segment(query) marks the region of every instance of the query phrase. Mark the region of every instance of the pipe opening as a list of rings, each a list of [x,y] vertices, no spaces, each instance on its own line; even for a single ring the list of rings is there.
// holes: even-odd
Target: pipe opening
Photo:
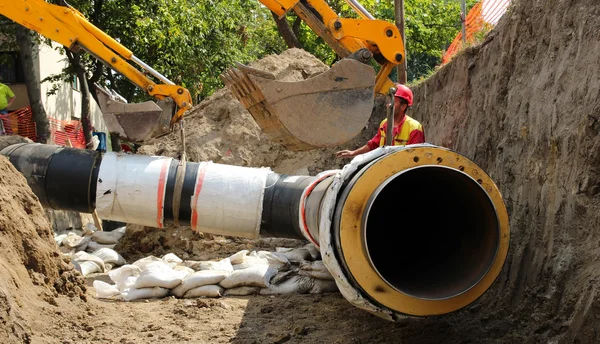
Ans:
[[[447,299],[461,294],[472,288],[486,275],[495,259],[499,245],[500,230],[494,204],[480,185],[468,175],[455,169],[439,166],[422,166],[401,172],[391,177],[374,192],[367,205],[366,218],[363,222],[366,250],[373,266],[381,277],[397,290],[413,297],[430,300]]]

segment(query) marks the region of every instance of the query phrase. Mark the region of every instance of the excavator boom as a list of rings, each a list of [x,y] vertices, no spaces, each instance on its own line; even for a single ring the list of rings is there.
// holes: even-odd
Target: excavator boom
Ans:
[[[240,65],[224,73],[221,79],[249,111],[262,129],[275,141],[294,151],[341,145],[357,135],[369,120],[375,92],[385,93],[393,84],[387,77],[394,66],[404,60],[404,49],[399,31],[392,23],[374,19],[356,0],[345,0],[358,12],[359,19],[341,18],[323,0],[259,0],[281,18],[291,10],[307,23],[342,59],[326,73],[300,82],[279,82],[270,74]],[[122,102],[122,98],[101,87],[96,87],[96,95],[110,132],[127,141],[142,143],[171,132],[172,128],[192,106],[191,96],[188,90],[175,84],[139,59],[128,49],[86,20],[83,15],[73,8],[50,4],[43,0],[16,0],[0,5],[0,14],[73,50],[82,48],[152,96],[157,101],[138,104]],[[371,57],[381,65],[378,75],[368,64]],[[163,83],[155,82],[146,75],[151,74]],[[141,71],[128,62],[137,63]]]
[[[97,87],[96,92],[100,107],[105,117],[109,131],[128,141],[140,143],[169,133],[173,125],[182,119],[184,113],[192,107],[192,99],[188,90],[175,84],[139,59],[128,49],[86,20],[83,15],[73,8],[50,4],[42,0],[14,0],[0,5],[0,14],[72,50],[83,49],[112,69],[120,73],[157,100],[159,104],[148,102],[140,104],[127,104],[107,90]],[[132,65],[128,61],[136,63],[146,72],[153,75],[165,84],[158,84]]]
[[[393,68],[404,61],[404,47],[400,33],[396,26],[385,21],[375,19],[356,0],[345,0],[358,13],[359,19],[340,18],[324,0],[259,0],[281,19],[292,10],[343,59],[332,66],[327,73],[299,82],[277,82],[272,75],[239,64],[221,76],[224,83],[251,114],[260,127],[273,140],[292,150],[306,150],[340,145],[357,136],[367,123],[372,111],[375,93],[386,94],[394,84],[388,77]],[[377,75],[368,64],[371,58],[382,65]]]

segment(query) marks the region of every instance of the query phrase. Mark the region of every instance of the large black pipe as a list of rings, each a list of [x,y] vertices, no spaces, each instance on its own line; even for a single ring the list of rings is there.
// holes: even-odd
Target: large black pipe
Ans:
[[[96,184],[101,158],[100,153],[92,150],[83,150],[50,145],[24,143],[9,146],[3,149],[0,153],[9,158],[10,162],[25,176],[29,185],[44,207],[59,210],[72,210],[85,213],[91,213],[95,208]]]
[[[319,177],[279,175],[264,169],[252,169],[205,163],[187,163],[185,168],[177,161],[164,158],[120,155],[106,156],[103,163],[98,152],[37,144],[17,144],[1,150],[26,178],[30,186],[45,207],[90,212],[94,210],[96,197],[108,220],[122,219],[127,210],[154,209],[154,218],[131,217],[139,223],[170,223],[178,216],[179,224],[189,224],[209,233],[248,237],[266,236],[308,239],[319,246],[321,237],[333,239],[331,245],[321,249],[327,252],[325,256],[338,262],[340,270],[332,271],[333,276],[345,276],[349,284],[373,304],[399,313],[422,316],[445,314],[466,306],[482,295],[498,276],[507,254],[509,238],[508,217],[500,192],[487,174],[467,158],[448,150],[428,145],[390,151],[367,163],[342,170],[355,171],[340,179],[340,175],[323,174]],[[111,207],[117,199],[103,198],[108,192],[122,195],[149,190],[148,196],[129,203],[115,215]],[[196,226],[199,216],[206,216],[200,226]],[[138,173],[143,174],[142,182],[138,185]],[[100,180],[105,174],[112,183]],[[116,179],[130,183],[113,184]],[[331,226],[322,227],[328,220],[333,222]],[[122,169],[126,175],[114,175]],[[97,188],[104,192],[96,196]]]

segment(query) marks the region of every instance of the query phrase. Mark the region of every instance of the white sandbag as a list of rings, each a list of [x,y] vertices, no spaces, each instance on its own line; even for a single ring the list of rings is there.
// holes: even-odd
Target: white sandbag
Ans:
[[[84,241],[84,237],[83,237],[71,232],[67,234],[67,235],[61,242],[63,246],[70,248],[74,248],[78,246]]]
[[[306,248],[285,248],[277,247],[276,252],[281,254],[285,256],[291,263],[299,263],[305,260],[311,260],[312,256]]]
[[[114,250],[107,248],[102,248],[98,250],[97,250],[92,253],[92,255],[96,256],[103,260],[103,262],[120,266],[126,264],[126,262],[124,258]]]
[[[171,263],[182,263],[183,261],[183,260],[179,258],[179,257],[172,253],[170,253],[165,255],[161,258],[166,262]]]
[[[95,280],[93,283],[93,287],[95,288],[96,292],[96,297],[100,299],[112,299],[116,297],[121,295],[121,293],[118,288],[114,285],[111,285],[105,282],[99,280]]]
[[[96,226],[92,223],[87,223],[82,232],[83,235],[86,236],[91,236],[94,232],[98,231],[97,230]]]
[[[314,283],[313,287],[310,291],[309,293],[311,294],[315,294],[330,293],[338,292],[339,290],[334,280],[316,279],[314,279]]]
[[[158,298],[162,298],[168,295],[168,289],[159,287],[153,287],[151,288],[132,288],[122,294],[126,301],[130,301],[144,299]]]
[[[244,259],[244,257],[248,255],[249,251],[250,250],[243,250],[234,254],[229,257],[230,263],[233,265],[237,265],[243,263]]]
[[[311,256],[312,260],[317,260],[321,258],[320,250],[311,243],[310,243],[302,247],[304,248],[308,251]]]
[[[104,244],[100,244],[94,241],[90,241],[87,246],[86,251],[87,252],[91,253],[103,248],[114,249],[114,247],[117,245],[115,244],[106,245]]]
[[[141,270],[138,266],[132,265],[125,265],[119,268],[108,272],[108,274],[112,281],[116,283],[117,288],[122,292],[134,287],[135,283],[141,272]]]
[[[89,236],[85,236],[81,242],[74,248],[77,252],[81,251],[85,251],[89,245],[89,244],[91,241],[91,237]]]
[[[333,276],[329,272],[322,261],[318,261],[310,262],[306,261],[300,263],[300,269],[299,274],[302,275],[324,280],[334,280]]]
[[[93,273],[99,272],[103,272],[103,270],[96,262],[90,261],[80,261],[79,263],[79,267],[80,271],[83,276],[87,276]]]
[[[65,238],[67,238],[67,234],[63,234],[55,236],[54,235],[54,239],[57,245],[60,246]]]
[[[216,285],[228,276],[231,273],[227,271],[220,271],[204,270],[202,271],[195,272],[184,279],[181,284],[171,290],[171,294],[179,298],[183,297],[186,292],[192,289],[203,286],[208,285]]]
[[[87,261],[89,261],[93,262],[98,265],[99,269],[100,267],[100,272],[104,272],[105,268],[104,261],[100,258],[83,251],[79,251],[72,255],[71,259],[80,263]]]
[[[182,265],[178,265],[172,268],[177,271],[182,271],[186,273],[186,277],[194,273],[196,271],[188,267]]]
[[[261,296],[262,295],[294,294],[293,293],[305,294],[311,291],[314,285],[314,279],[304,276],[300,276],[296,275],[276,285],[272,284],[266,288],[262,288],[260,291]]]
[[[149,264],[143,269],[136,281],[135,286],[136,289],[159,287],[170,289],[174,288],[180,284],[187,274],[181,271],[177,271],[172,268],[166,263],[161,261],[157,261]]]
[[[100,244],[114,244],[118,243],[118,242],[124,234],[124,233],[116,230],[108,232],[106,231],[97,231],[92,234],[92,240]]]
[[[228,289],[225,290],[224,296],[240,296],[255,295],[259,293],[260,289],[259,287],[252,287],[242,286],[244,287],[239,287]]]
[[[289,269],[290,265],[288,259],[284,256],[280,254],[266,251],[253,251],[249,254],[247,250],[243,250],[235,254],[229,258],[233,265],[233,269],[238,270],[245,269],[254,265],[263,264],[269,265],[276,269],[281,270],[285,270]]]
[[[73,233],[69,233],[66,238],[63,239],[61,243],[63,246],[68,248],[75,249],[77,253],[77,251],[81,251],[85,250],[92,238],[88,237],[83,237]]]
[[[159,262],[163,263],[165,262],[161,259],[157,257],[153,256],[149,256],[138,260],[133,263],[132,264],[139,267],[139,268],[143,270],[147,267],[146,266],[154,262]]]
[[[115,233],[125,234],[126,230],[126,226],[122,226],[117,228],[112,231],[113,233],[117,232]]]
[[[252,266],[259,265],[269,265],[267,260],[262,258],[255,255],[253,256],[245,256],[240,264],[233,265],[233,269],[236,270],[240,270],[248,268]]]
[[[269,287],[271,278],[276,274],[277,270],[267,265],[256,265],[246,269],[233,271],[229,276],[218,284],[227,289],[231,288],[243,286]]]
[[[190,290],[185,293],[184,298],[210,297],[220,297],[223,295],[224,289],[217,285],[204,285],[206,286],[201,286]]]
[[[288,270],[291,265],[289,261],[285,255],[278,253],[271,252],[267,251],[258,251],[257,254],[258,257],[265,259],[270,266],[280,271]]]
[[[232,272],[234,269],[228,257],[219,261],[184,261],[184,265],[189,267],[197,271],[206,270],[223,271],[227,271]]]

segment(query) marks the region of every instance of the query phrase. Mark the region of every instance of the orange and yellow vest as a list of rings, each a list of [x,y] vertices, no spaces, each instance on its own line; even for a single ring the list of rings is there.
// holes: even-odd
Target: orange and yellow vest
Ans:
[[[404,146],[408,143],[410,136],[411,132],[415,130],[423,131],[422,125],[417,121],[405,114],[405,118],[398,133],[394,137],[392,146]],[[387,122],[387,119],[384,119],[380,124],[379,129],[380,139],[379,146],[381,147],[385,146],[386,140],[386,127],[384,126]]]

